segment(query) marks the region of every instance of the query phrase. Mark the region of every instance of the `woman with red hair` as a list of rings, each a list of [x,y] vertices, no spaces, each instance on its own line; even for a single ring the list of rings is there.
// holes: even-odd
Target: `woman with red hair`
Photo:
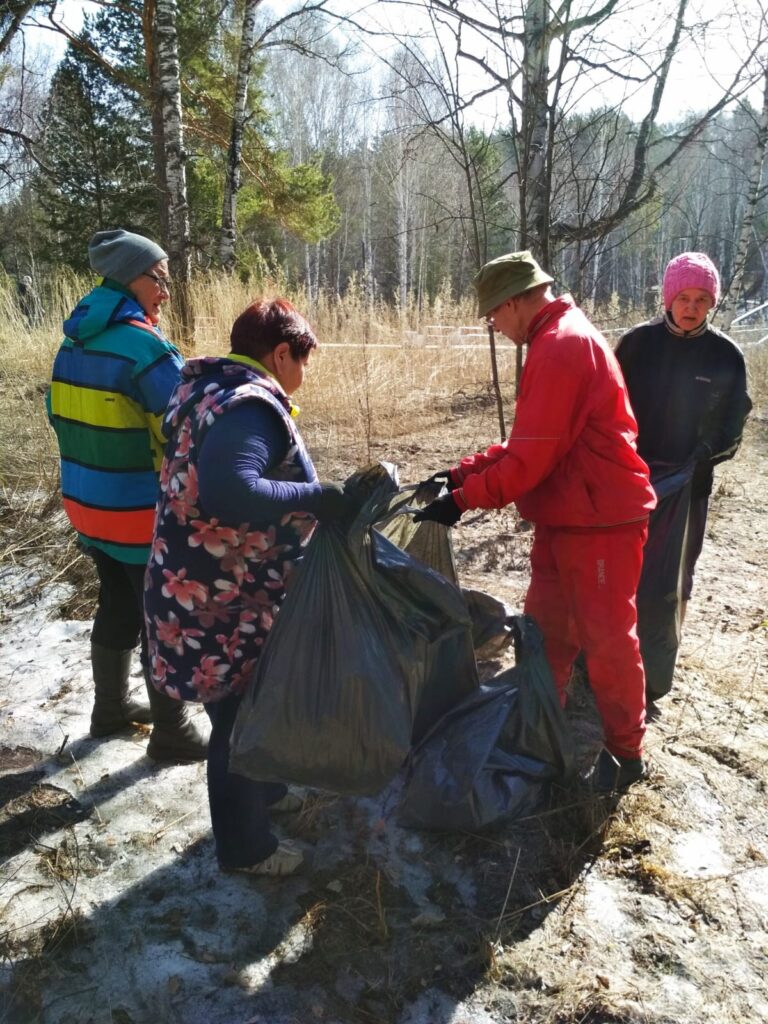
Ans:
[[[152,684],[161,692],[178,700],[203,701],[212,726],[208,757],[208,792],[217,856],[222,869],[280,876],[294,872],[304,860],[299,848],[270,834],[269,810],[295,810],[300,802],[281,784],[257,782],[229,771],[229,740],[241,698],[284,596],[287,579],[309,540],[318,519],[325,521],[346,515],[351,509],[341,486],[320,483],[296,425],[297,408],[291,402],[317,341],[311,327],[287,300],[253,302],[234,322],[228,356],[195,358],[186,363],[164,419],[168,440],[163,463],[153,542],[146,578],[145,607]]]

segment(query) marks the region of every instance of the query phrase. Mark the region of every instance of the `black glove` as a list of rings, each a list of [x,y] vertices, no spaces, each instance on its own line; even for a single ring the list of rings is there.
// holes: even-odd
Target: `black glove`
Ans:
[[[449,527],[454,526],[461,517],[462,513],[451,494],[447,494],[434,500],[423,509],[414,514],[414,522],[431,521],[437,522]]]
[[[321,495],[317,500],[312,510],[317,519],[324,523],[347,518],[352,518],[357,512],[356,502],[345,492],[343,485],[332,483],[321,483]]]
[[[445,487],[449,491],[453,490],[456,486],[453,482],[451,476],[451,469],[439,471],[419,483],[418,488],[429,488],[439,492],[441,487]]]
[[[450,492],[457,486],[452,482],[451,477],[450,469],[439,471],[419,483],[414,494],[414,499],[420,503],[427,503],[437,497],[437,496],[444,487]]]

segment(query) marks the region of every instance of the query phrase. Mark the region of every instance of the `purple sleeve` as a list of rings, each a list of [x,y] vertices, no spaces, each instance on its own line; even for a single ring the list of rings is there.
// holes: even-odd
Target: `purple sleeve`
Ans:
[[[217,419],[206,435],[198,461],[198,477],[200,501],[207,513],[225,523],[263,522],[296,511],[313,512],[321,493],[321,484],[266,479],[265,475],[282,461],[288,448],[289,440],[285,427],[278,415],[264,402],[256,400],[243,403]]]

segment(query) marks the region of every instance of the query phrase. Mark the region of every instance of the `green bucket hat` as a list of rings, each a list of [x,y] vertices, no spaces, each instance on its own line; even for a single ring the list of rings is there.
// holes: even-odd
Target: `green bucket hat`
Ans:
[[[544,272],[528,250],[503,255],[485,264],[475,277],[473,283],[477,293],[480,317],[484,316],[507,300],[539,285],[552,283],[554,279]]]

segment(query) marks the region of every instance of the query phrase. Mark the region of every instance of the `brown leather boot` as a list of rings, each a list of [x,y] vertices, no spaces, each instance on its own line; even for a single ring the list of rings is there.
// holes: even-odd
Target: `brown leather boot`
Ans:
[[[91,661],[95,696],[90,725],[90,735],[95,738],[111,735],[132,723],[149,724],[152,720],[150,706],[131,700],[128,695],[130,667],[133,650],[116,650],[91,643]]]
[[[177,763],[205,760],[207,756],[208,741],[189,716],[185,702],[171,698],[155,689],[150,682],[147,686],[154,725],[147,748],[147,757],[158,762]]]

